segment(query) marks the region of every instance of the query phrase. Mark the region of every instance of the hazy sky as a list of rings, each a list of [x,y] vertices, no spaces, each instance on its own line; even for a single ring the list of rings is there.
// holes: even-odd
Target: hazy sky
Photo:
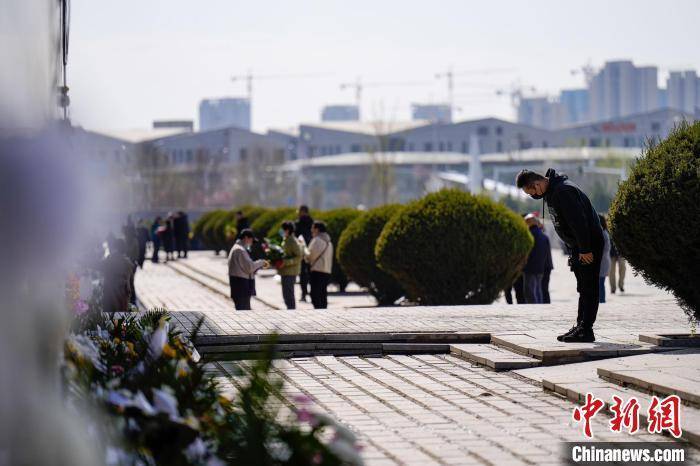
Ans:
[[[452,66],[459,75],[456,81],[457,120],[488,115],[510,118],[514,115],[508,97],[495,95],[498,88],[509,90],[515,82],[536,87],[539,92],[557,93],[558,89],[583,86],[583,77],[570,72],[589,61],[599,67],[605,60],[630,58],[637,64],[654,64],[660,67],[660,84],[665,86],[665,75],[669,69],[700,68],[700,0],[603,0],[494,0],[484,1],[452,0],[294,0],[265,1],[211,0],[73,0],[69,68],[73,121],[88,128],[111,130],[149,127],[153,119],[176,118],[197,119],[198,101],[204,97],[245,96],[244,82],[231,82],[230,77],[250,71],[262,75],[310,75],[302,78],[257,79],[253,87],[253,129],[294,126],[300,122],[318,121],[321,107],[329,103],[353,103],[353,91],[340,89],[338,84],[361,77],[366,82],[394,83],[417,82],[426,84],[409,86],[385,85],[364,88],[362,111],[365,118],[409,119],[410,102],[446,101],[446,84],[434,75]],[[476,71],[496,68],[508,71],[488,74]]]

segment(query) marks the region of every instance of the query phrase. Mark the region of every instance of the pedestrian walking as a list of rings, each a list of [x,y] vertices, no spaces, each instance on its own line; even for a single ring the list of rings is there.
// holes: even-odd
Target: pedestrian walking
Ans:
[[[523,269],[523,280],[526,304],[543,304],[542,287],[542,281],[545,269],[547,252],[550,248],[548,239],[542,232],[537,217],[533,214],[528,214],[525,218],[526,223],[534,240],[534,244],[529,254],[527,262]]]
[[[608,276],[611,264],[610,252],[611,248],[611,242],[607,225],[607,220],[605,216],[599,214],[600,223],[603,230],[604,244],[600,269],[599,276],[599,303],[606,303],[605,290],[605,285],[606,277]]]
[[[153,246],[153,251],[151,260],[154,264],[159,262],[159,251],[161,247],[161,238],[160,229],[162,225],[162,218],[158,215],[154,220],[151,226],[150,231],[151,235],[151,239]]]
[[[571,250],[569,264],[576,277],[579,296],[577,322],[569,331],[557,337],[558,341],[571,342],[595,342],[593,326],[597,316],[599,301],[599,275],[604,243],[603,233],[597,213],[585,193],[564,175],[560,175],[550,168],[544,176],[533,171],[523,170],[516,176],[516,185],[534,199],[543,199],[547,204],[550,217],[559,236]]]
[[[276,265],[278,273],[281,277],[282,289],[283,298],[287,309],[295,309],[295,303],[294,288],[297,278],[300,274],[303,255],[302,247],[295,236],[294,222],[286,221],[282,225],[283,236],[284,238],[282,245],[284,252],[284,258]]]
[[[310,265],[310,293],[312,302],[315,309],[327,309],[327,287],[329,283],[331,275],[333,256],[333,247],[330,236],[327,232],[326,224],[321,221],[314,221],[311,229],[312,237],[305,260]]]
[[[626,273],[626,260],[620,255],[619,251],[611,238],[610,256],[611,260],[609,275],[609,281],[612,295],[616,293],[616,288],[619,288],[620,292],[625,292],[624,285],[624,281]]]
[[[308,206],[304,205],[301,205],[298,210],[298,218],[295,224],[295,235],[303,237],[305,245],[309,245],[312,239],[311,229],[313,224],[313,220],[310,214]],[[300,300],[305,302],[308,294],[310,274],[310,267],[308,263],[302,260],[300,275],[301,298]]]
[[[175,247],[177,254],[177,258],[186,258],[188,251],[189,222],[187,214],[182,211],[178,211],[175,215],[173,220]]]
[[[244,229],[239,233],[239,238],[234,245],[231,250],[228,257],[228,268],[231,298],[234,302],[236,310],[251,310],[251,297],[255,295],[255,288],[254,275],[260,269],[269,265],[264,259],[253,261],[250,256],[249,250],[255,239],[253,232],[249,229]]]

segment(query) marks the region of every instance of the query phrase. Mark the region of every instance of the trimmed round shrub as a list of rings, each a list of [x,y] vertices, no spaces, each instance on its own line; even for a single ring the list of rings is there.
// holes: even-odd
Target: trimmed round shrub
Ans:
[[[402,206],[397,204],[391,204],[369,210],[350,223],[343,232],[338,242],[337,256],[341,266],[349,278],[359,285],[367,289],[377,300],[379,305],[390,305],[405,294],[401,285],[394,277],[378,267],[375,257],[375,248],[377,240],[387,222],[401,210]]]
[[[610,227],[613,241],[623,257],[650,283],[672,292],[689,317],[700,321],[700,287],[697,282],[700,275],[700,121],[692,125],[683,122],[662,142],[648,146],[631,171],[629,178],[621,184],[610,210]]]
[[[220,211],[214,210],[205,213],[201,216],[198,219],[194,224],[192,229],[192,233],[193,239],[199,240],[203,247],[208,249],[212,249],[213,247],[204,236],[204,228],[208,221]]]
[[[216,239],[216,227],[220,219],[228,213],[224,210],[217,210],[212,212],[202,227],[202,238],[205,245],[209,248],[214,250],[218,253],[221,249],[221,248]]]
[[[332,270],[331,282],[336,283],[339,287],[341,292],[344,292],[349,280],[348,279],[337,259],[338,241],[346,227],[354,220],[361,215],[361,211],[351,208],[339,208],[321,212],[315,220],[320,220],[325,222],[334,248],[335,256],[333,261]]]
[[[235,229],[235,211],[223,211],[225,212],[217,217],[213,225],[213,235],[216,251],[221,250],[228,251],[235,241],[236,234]],[[234,230],[227,228],[233,221]]]
[[[494,202],[487,198],[452,189],[429,194],[422,199],[409,204],[387,223],[377,242],[375,253],[379,266],[396,278],[406,291],[409,298],[424,305],[491,304],[503,289],[512,283],[522,268],[533,245],[533,239],[521,217],[502,205]]]
[[[256,236],[260,239],[267,237],[276,237],[282,222],[287,219],[291,219],[294,215],[295,209],[291,207],[282,207],[270,209],[255,220],[251,226]]]

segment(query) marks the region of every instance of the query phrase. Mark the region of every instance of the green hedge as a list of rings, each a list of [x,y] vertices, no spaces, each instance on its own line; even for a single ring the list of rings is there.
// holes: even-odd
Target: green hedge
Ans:
[[[227,215],[227,211],[221,209],[213,211],[204,224],[202,228],[202,235],[203,243],[208,247],[218,252],[221,248],[220,244],[218,243],[216,231],[217,226],[223,216]]]
[[[375,257],[375,248],[377,240],[387,222],[402,209],[401,205],[393,204],[375,208],[364,213],[349,224],[342,234],[338,242],[337,256],[341,266],[351,280],[368,290],[377,300],[379,305],[390,305],[405,294],[404,290],[398,281],[392,276],[378,267]]]
[[[336,283],[339,287],[341,291],[344,291],[349,281],[337,259],[338,241],[346,227],[353,221],[363,213],[357,209],[349,208],[339,208],[317,213],[319,217],[314,219],[326,222],[328,233],[331,238],[335,253],[332,270],[331,282]]]
[[[395,277],[402,285],[410,298],[424,305],[487,304],[494,301],[502,290],[512,283],[524,264],[533,243],[532,237],[522,219],[517,214],[485,197],[476,196],[457,190],[444,190],[429,195],[408,205],[388,222],[377,241],[375,255],[380,267]]]
[[[673,292],[681,305],[691,318],[700,320],[700,287],[697,282],[700,275],[700,121],[692,125],[683,122],[664,141],[649,146],[633,168],[628,179],[621,184],[610,210],[610,226],[613,240],[623,257],[650,283]]]
[[[250,225],[258,239],[262,239],[266,237],[273,237],[278,236],[278,231],[281,226],[282,221],[289,219],[291,221],[294,217],[295,209],[291,207],[283,207],[270,209],[259,217]]]
[[[208,221],[220,211],[213,210],[205,213],[201,216],[198,219],[194,224],[192,229],[192,233],[193,237],[199,240],[204,248],[214,248],[204,236],[204,228]]]

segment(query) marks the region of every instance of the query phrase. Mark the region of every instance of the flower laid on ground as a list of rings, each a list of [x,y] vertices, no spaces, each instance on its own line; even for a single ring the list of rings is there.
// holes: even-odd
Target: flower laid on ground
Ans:
[[[362,465],[354,434],[328,417],[311,411],[307,398],[288,400],[281,395],[282,379],[275,376],[272,364],[272,343],[262,359],[241,366],[238,390],[232,398],[224,397],[214,377],[206,368],[188,339],[170,327],[166,311],[153,311],[148,313],[93,317],[92,325],[69,337],[65,344],[62,374],[68,403],[87,415],[102,411],[104,423],[85,422],[96,427],[89,430],[95,444],[102,445],[105,462],[111,464],[221,465],[226,464],[262,465]],[[286,406],[291,415],[283,416],[281,407]]]

